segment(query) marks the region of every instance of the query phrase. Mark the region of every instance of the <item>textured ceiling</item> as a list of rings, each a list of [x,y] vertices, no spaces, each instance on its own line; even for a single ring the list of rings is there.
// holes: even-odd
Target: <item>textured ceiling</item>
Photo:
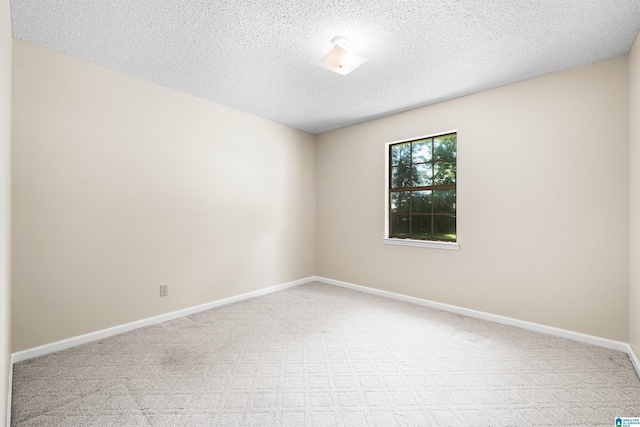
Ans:
[[[18,38],[314,134],[399,112],[628,53],[640,27],[640,0],[625,0],[245,0],[12,0],[13,35]],[[331,39],[339,35],[350,37],[353,51],[371,60],[345,77],[315,65],[331,48]]]

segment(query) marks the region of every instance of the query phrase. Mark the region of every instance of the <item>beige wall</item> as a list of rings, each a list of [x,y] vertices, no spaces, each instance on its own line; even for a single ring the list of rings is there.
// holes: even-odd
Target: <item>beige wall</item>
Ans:
[[[9,0],[0,0],[0,425],[4,424],[6,417],[8,382],[9,355],[11,351],[10,344],[10,288],[9,284],[10,250],[10,148],[11,126],[11,76],[12,50]]]
[[[317,138],[317,274],[321,276],[626,342],[628,323],[628,72],[627,56],[531,80],[323,134]],[[460,251],[382,245],[384,219],[384,143],[453,129],[458,129],[458,227]]]
[[[315,136],[206,101],[15,39],[14,43],[13,154],[13,352],[81,334],[307,277],[315,273]],[[159,285],[169,284],[169,297],[159,298]]]
[[[629,56],[629,260],[630,264],[629,275],[629,342],[633,348],[636,355],[640,355],[640,42],[638,38]]]

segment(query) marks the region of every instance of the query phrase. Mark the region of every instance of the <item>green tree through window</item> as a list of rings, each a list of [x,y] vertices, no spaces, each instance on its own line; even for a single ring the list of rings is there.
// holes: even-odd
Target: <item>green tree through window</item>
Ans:
[[[402,238],[456,242],[456,180],[457,134],[453,133],[389,145],[389,238]]]

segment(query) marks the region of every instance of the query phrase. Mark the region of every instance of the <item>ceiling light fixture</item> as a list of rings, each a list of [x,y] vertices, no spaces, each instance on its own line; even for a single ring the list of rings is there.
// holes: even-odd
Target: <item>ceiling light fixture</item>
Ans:
[[[333,48],[317,63],[322,67],[340,74],[346,75],[353,71],[365,62],[369,60],[351,52],[348,48],[349,40],[345,37],[340,36],[332,38]]]

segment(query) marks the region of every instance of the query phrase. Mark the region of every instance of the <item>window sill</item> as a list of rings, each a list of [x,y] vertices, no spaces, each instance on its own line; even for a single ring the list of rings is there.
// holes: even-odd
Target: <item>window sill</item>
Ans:
[[[408,239],[386,238],[382,238],[382,244],[403,246],[424,247],[438,249],[453,250],[457,251],[460,249],[458,242],[446,242],[436,241],[418,240]]]

